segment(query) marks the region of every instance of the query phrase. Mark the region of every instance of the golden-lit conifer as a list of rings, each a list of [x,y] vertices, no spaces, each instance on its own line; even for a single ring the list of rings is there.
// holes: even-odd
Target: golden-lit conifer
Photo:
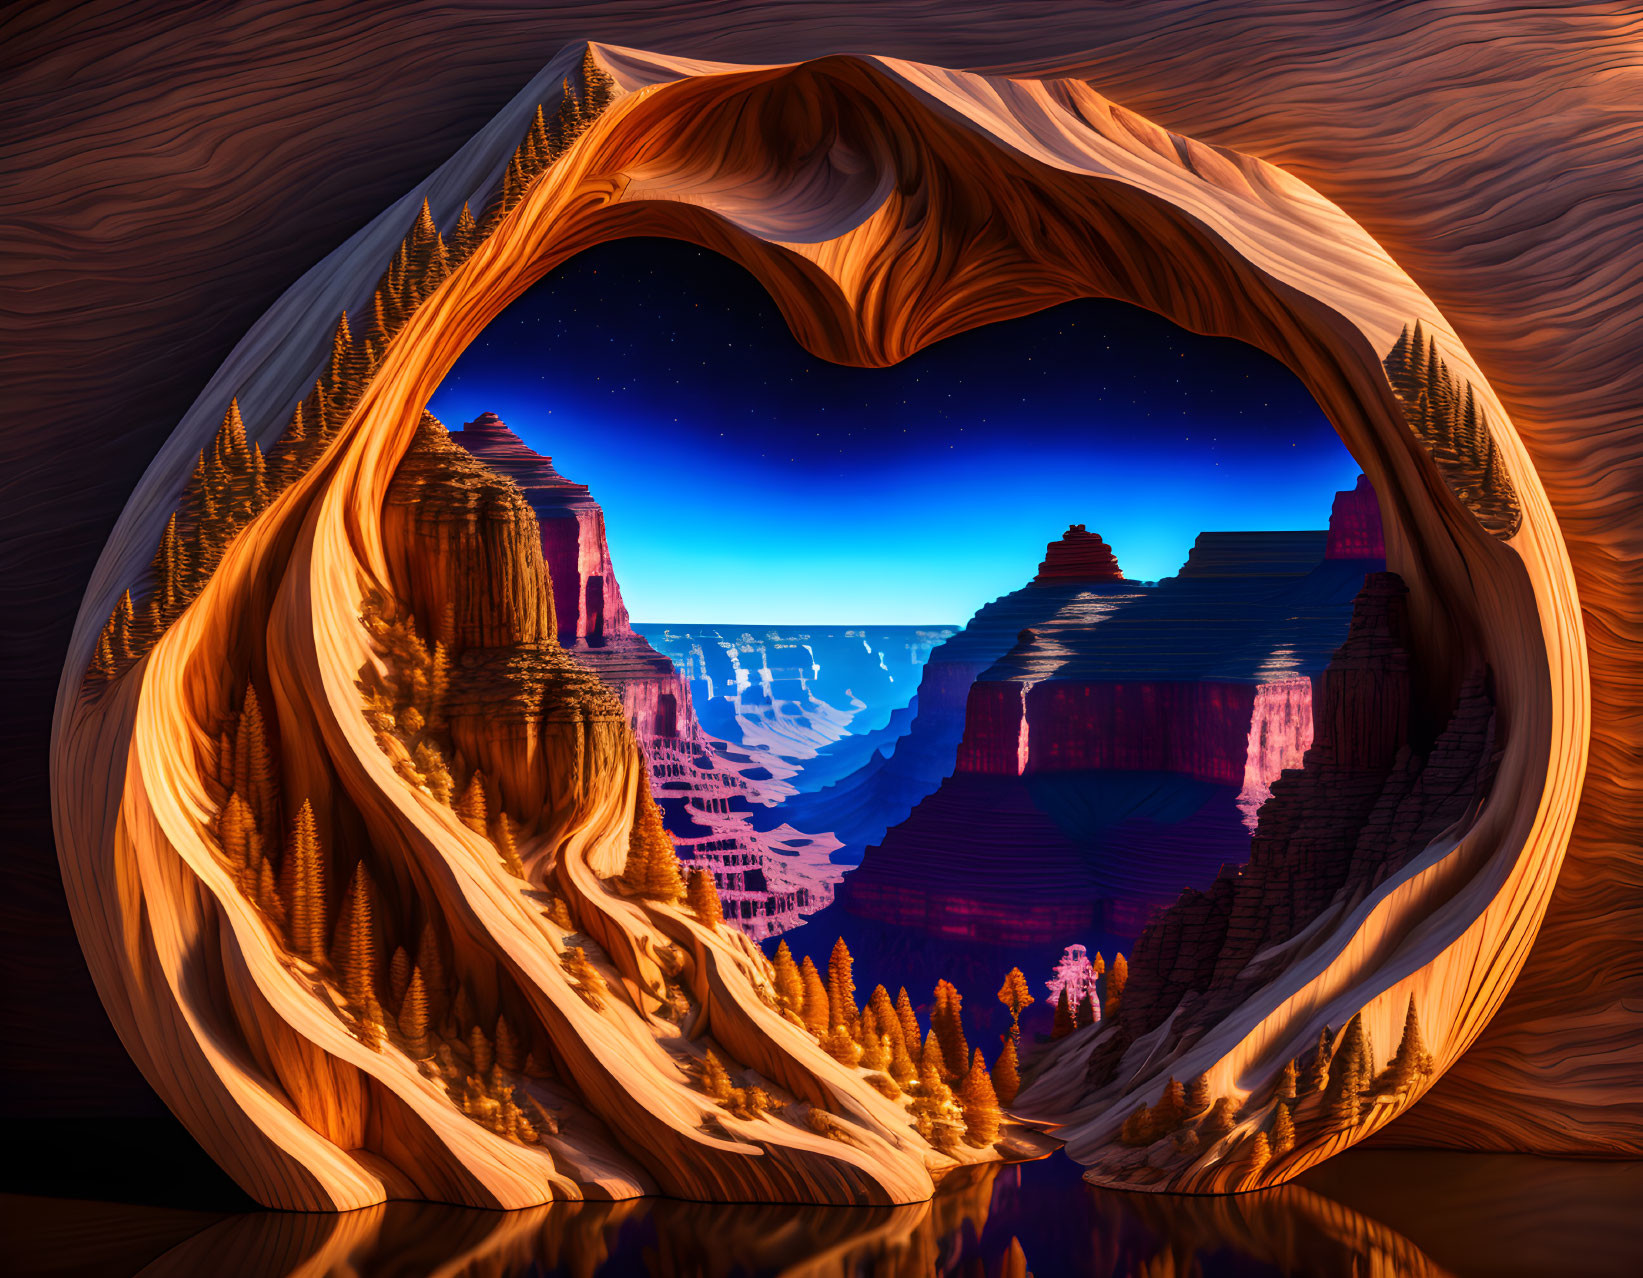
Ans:
[[[1004,1106],[1013,1103],[1019,1091],[1020,1083],[1018,1055],[1015,1038],[1007,1035],[1002,1050],[991,1074],[998,1099]]]
[[[687,892],[690,908],[703,923],[710,927],[715,927],[722,923],[723,913],[716,885],[711,872],[704,868],[694,868],[689,874]]]
[[[807,955],[801,963],[801,978],[803,986],[803,998],[801,1017],[806,1027],[817,1037],[824,1037],[829,1031],[830,1010],[827,990],[812,960]]]
[[[484,779],[480,771],[475,769],[455,806],[455,814],[462,823],[479,834],[485,835],[488,827]]]
[[[958,1100],[962,1108],[965,1124],[965,1137],[973,1145],[985,1147],[994,1143],[998,1138],[1002,1114],[993,1080],[987,1069],[981,1050],[977,1048],[958,1091]]]
[[[498,814],[495,826],[493,840],[504,866],[511,875],[524,880],[527,876],[526,869],[518,853],[511,820],[505,811]]]
[[[1127,960],[1124,954],[1117,953],[1104,981],[1105,998],[1103,1005],[1103,1014],[1106,1018],[1114,1015],[1120,1005],[1124,988],[1127,983],[1129,972]]]
[[[962,1027],[962,999],[956,988],[947,980],[939,980],[934,991],[931,1013],[931,1027],[941,1045],[944,1062],[945,1077],[956,1080],[964,1077],[969,1064],[970,1052]]]
[[[773,961],[774,977],[773,983],[778,1000],[783,1010],[795,1018],[800,1017],[804,1003],[804,984],[802,975],[785,940],[779,942]]]
[[[847,1033],[853,1030],[859,1013],[855,1000],[855,987],[853,977],[853,957],[841,936],[832,948],[829,959],[827,983],[830,1027],[842,1027]]]
[[[366,1009],[375,998],[379,972],[375,910],[375,887],[365,864],[362,860],[356,867],[351,880],[345,907],[346,944],[339,956],[345,994],[356,1008]]]
[[[516,1073],[523,1067],[524,1055],[523,1048],[504,1015],[499,1015],[496,1028],[495,1041],[496,1062],[504,1069]]]
[[[900,987],[895,1007],[909,1055],[916,1058],[923,1040],[923,1034],[906,988]]]

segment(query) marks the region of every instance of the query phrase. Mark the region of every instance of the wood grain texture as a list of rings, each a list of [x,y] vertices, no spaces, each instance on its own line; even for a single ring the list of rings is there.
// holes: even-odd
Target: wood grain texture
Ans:
[[[1633,420],[1640,376],[1627,315],[1635,300],[1639,248],[1624,219],[1636,196],[1637,20],[1620,5],[1525,11],[1442,5],[1365,13],[1351,7],[1180,5],[1023,21],[1019,10],[971,21],[951,9],[840,6],[760,20],[723,10],[662,13],[603,8],[598,19],[612,37],[753,60],[809,55],[820,45],[871,47],[971,65],[1016,60],[1032,73],[1074,69],[1157,122],[1279,162],[1335,201],[1387,248],[1451,320],[1517,426],[1571,548],[1596,688],[1590,772],[1574,838],[1536,953],[1452,1088],[1441,1086],[1396,1128],[1463,1142],[1499,1143],[1502,1131],[1470,1121],[1447,1097],[1483,1093],[1512,1128],[1546,1149],[1634,1148],[1640,1109],[1634,1010],[1642,980],[1634,940],[1643,903],[1637,868],[1637,696],[1639,469]],[[44,687],[110,511],[194,389],[297,263],[317,260],[345,228],[405,189],[504,96],[495,80],[520,82],[574,31],[545,35],[540,15],[488,9],[481,20],[408,7],[397,21],[356,28],[352,44],[335,43],[340,12],[319,4],[225,19],[158,9],[117,26],[94,6],[13,16],[4,46],[26,74],[5,77],[17,141],[7,147],[7,173],[32,175],[8,252],[8,349],[34,369],[11,404],[20,426],[7,432],[8,537],[8,674]],[[8,818],[33,821],[32,854],[18,857],[8,901],[48,901],[37,772],[44,710],[39,691],[23,707]],[[60,989],[63,933],[49,931],[29,912],[10,987]],[[69,1068],[87,1058],[77,1025],[42,1031]],[[55,1067],[27,1072],[7,1103],[53,1095]],[[429,122],[484,91],[488,107],[429,139]],[[39,440],[63,404],[53,428],[77,427],[75,454],[54,456]],[[83,997],[56,1002],[80,1022],[96,1016]],[[48,1014],[28,1003],[13,1023],[45,1024]]]

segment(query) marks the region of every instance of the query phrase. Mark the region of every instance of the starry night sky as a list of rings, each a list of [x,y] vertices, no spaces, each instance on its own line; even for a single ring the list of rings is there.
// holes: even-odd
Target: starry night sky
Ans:
[[[633,239],[606,244],[568,262],[502,313],[463,355],[429,405],[449,428],[492,410],[604,506],[613,561],[631,614],[637,621],[847,624],[954,623],[1033,576],[1047,542],[1078,522],[1107,538],[1128,576],[1152,580],[1176,572],[1199,530],[1323,528],[1334,491],[1351,485],[1359,470],[1310,396],[1282,365],[1240,342],[1194,336],[1147,312],[1115,301],[1083,300],[951,338],[888,370],[841,367],[813,357],[795,342],[764,289],[736,264],[683,242]]]

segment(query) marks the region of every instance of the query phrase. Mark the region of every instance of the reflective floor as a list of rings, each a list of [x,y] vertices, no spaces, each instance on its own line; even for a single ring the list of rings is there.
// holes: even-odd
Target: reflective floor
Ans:
[[[822,1208],[696,1204],[665,1200],[560,1205],[510,1214],[423,1204],[398,1204],[337,1216],[253,1211],[170,1131],[155,1127],[155,1136],[72,1142],[76,1155],[12,1166],[0,1204],[7,1272],[16,1275],[359,1275],[576,1275],[807,1275],[960,1275],[964,1278],[1149,1275],[1634,1275],[1643,1271],[1643,1164],[1556,1161],[1517,1156],[1359,1150],[1313,1172],[1304,1184],[1237,1198],[1173,1198],[1104,1192],[1082,1182],[1080,1169],[1062,1157],[948,1182],[933,1202],[898,1208]]]

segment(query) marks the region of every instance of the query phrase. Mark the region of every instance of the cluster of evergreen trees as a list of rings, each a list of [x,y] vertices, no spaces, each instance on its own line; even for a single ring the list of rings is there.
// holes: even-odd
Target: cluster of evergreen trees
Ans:
[[[1317,1048],[1304,1070],[1294,1059],[1287,1063],[1275,1087],[1267,1115],[1240,1141],[1239,1156],[1256,1168],[1296,1147],[1298,1123],[1318,1137],[1349,1130],[1359,1123],[1365,1105],[1381,1094],[1399,1095],[1433,1071],[1434,1063],[1421,1035],[1415,999],[1411,995],[1397,1052],[1377,1074],[1373,1051],[1361,1014],[1355,1014],[1335,1041],[1327,1027],[1321,1031]],[[1212,1098],[1207,1078],[1201,1074],[1185,1087],[1174,1077],[1168,1080],[1156,1105],[1140,1104],[1123,1122],[1118,1138],[1125,1144],[1144,1147],[1172,1134],[1182,1152],[1193,1157],[1230,1133],[1238,1121],[1239,1106],[1231,1097]]]
[[[1469,380],[1455,375],[1438,353],[1437,345],[1417,320],[1412,330],[1407,324],[1384,362],[1387,375],[1402,404],[1409,424],[1428,449],[1452,490],[1490,532],[1507,538],[1516,532],[1522,518],[1518,497]]]
[[[775,1003],[789,1019],[807,1028],[829,1054],[845,1065],[872,1071],[871,1084],[890,1099],[906,1094],[912,1099],[909,1110],[920,1133],[939,1147],[952,1148],[961,1138],[976,1146],[990,1145],[998,1138],[1003,1105],[1013,1100],[1019,1085],[1017,1046],[1009,1039],[991,1071],[980,1049],[971,1050],[963,1032],[961,994],[945,979],[935,986],[927,1032],[922,1028],[905,987],[893,1002],[883,984],[875,987],[865,1006],[857,1006],[852,956],[841,937],[830,952],[826,981],[808,956],[796,963],[785,941],[779,944],[773,962]]]
[[[466,986],[453,977],[443,955],[447,947],[431,914],[414,939],[394,946],[391,937],[401,924],[387,908],[364,856],[354,862],[340,903],[334,906],[330,889],[336,864],[311,801],[305,799],[289,824],[281,849],[275,850],[282,817],[276,758],[254,684],[247,686],[239,713],[232,715],[220,734],[213,774],[222,795],[216,830],[222,853],[243,893],[257,905],[290,954],[336,985],[355,1031],[363,1041],[380,1051],[387,1042],[442,1078],[454,1102],[470,1117],[500,1135],[530,1143],[553,1118],[515,1088],[517,1075],[541,1073],[500,1010],[489,1033]],[[476,774],[458,804],[458,815],[469,827],[494,832],[503,862],[522,875],[507,814],[487,824],[483,779]]]
[[[201,453],[177,511],[168,522],[150,567],[147,591],[140,608],[128,590],[117,603],[99,637],[88,674],[99,681],[112,681],[150,649],[211,578],[232,540],[317,459],[356,406],[389,343],[416,310],[521,199],[531,183],[555,161],[615,97],[616,85],[587,53],[584,58],[576,92],[567,79],[562,100],[551,122],[539,106],[527,135],[516,150],[481,226],[465,204],[448,239],[439,233],[426,199],[373,293],[364,337],[357,340],[345,310],[338,320],[327,365],[309,394],[297,404],[276,448],[266,458],[258,444],[248,442],[237,399],[232,402],[211,445]]]

